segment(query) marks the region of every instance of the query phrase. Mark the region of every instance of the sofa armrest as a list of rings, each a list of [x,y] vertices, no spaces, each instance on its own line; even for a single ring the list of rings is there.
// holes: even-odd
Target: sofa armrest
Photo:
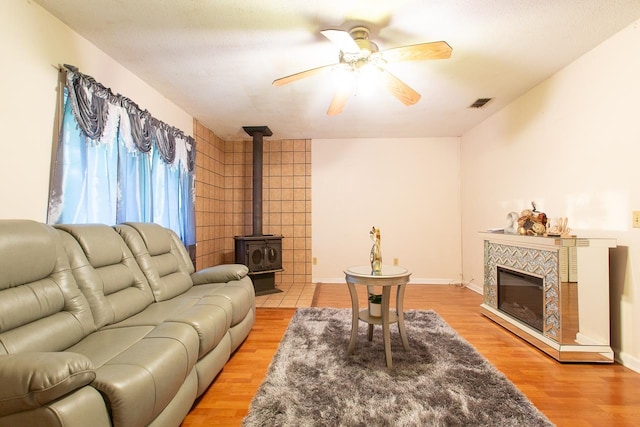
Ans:
[[[192,280],[194,285],[197,285],[209,283],[225,283],[234,280],[239,280],[246,276],[248,272],[248,268],[244,265],[240,264],[224,264],[203,269],[196,272],[191,275]]]
[[[0,356],[0,417],[14,413],[38,408],[90,383],[95,379],[96,375],[91,362],[88,358],[80,354],[69,352],[30,352]]]

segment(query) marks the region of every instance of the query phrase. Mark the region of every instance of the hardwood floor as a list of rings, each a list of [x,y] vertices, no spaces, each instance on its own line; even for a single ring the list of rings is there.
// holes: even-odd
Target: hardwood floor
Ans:
[[[468,289],[443,285],[408,285],[405,296],[405,309],[433,309],[515,384],[552,422],[559,426],[640,426],[640,374],[617,364],[561,364],[481,315],[478,311],[482,296]],[[246,414],[252,398],[263,379],[272,357],[295,309],[291,308],[258,308],[256,323],[247,339],[234,355],[209,389],[196,404],[183,423],[183,427],[218,426],[238,426]],[[345,285],[318,284],[312,305],[323,307],[339,307],[350,308],[349,294]],[[360,299],[362,306],[365,300],[364,287],[358,287],[363,289]]]

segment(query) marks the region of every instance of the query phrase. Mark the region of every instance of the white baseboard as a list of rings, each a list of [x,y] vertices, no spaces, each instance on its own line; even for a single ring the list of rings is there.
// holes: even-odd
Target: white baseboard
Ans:
[[[483,295],[484,290],[482,285],[474,283],[470,281],[464,283],[466,287],[481,295]]]
[[[459,279],[432,278],[417,278],[411,277],[409,284],[416,285],[459,285],[461,284]]]
[[[636,372],[640,373],[640,359],[637,358],[624,352],[615,351],[615,360],[619,363],[628,368]]]

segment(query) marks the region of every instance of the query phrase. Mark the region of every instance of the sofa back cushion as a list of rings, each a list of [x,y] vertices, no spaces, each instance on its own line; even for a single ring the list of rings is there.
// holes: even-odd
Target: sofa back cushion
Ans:
[[[68,225],[55,225],[64,242],[75,279],[88,301],[98,328],[121,321],[140,312],[153,302],[153,295],[150,287],[131,252],[118,233],[111,226],[100,224],[90,224]]]
[[[0,220],[0,354],[11,354],[29,351],[40,352],[64,350],[78,342],[87,335],[96,330],[88,302],[79,289],[74,279],[59,236],[52,227],[31,220]]]
[[[165,301],[183,293],[192,287],[193,283],[190,276],[194,269],[192,264],[187,254],[185,259],[186,250],[174,232],[157,224],[151,223],[140,223],[128,222],[114,227],[123,238],[133,254],[151,286],[156,301]]]

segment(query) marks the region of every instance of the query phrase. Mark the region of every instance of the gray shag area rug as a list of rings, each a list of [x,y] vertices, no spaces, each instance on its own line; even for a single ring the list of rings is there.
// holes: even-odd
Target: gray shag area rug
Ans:
[[[351,309],[300,308],[295,313],[272,361],[266,377],[253,400],[242,426],[553,426],[511,382],[433,311],[410,310],[405,312],[405,324],[411,351],[404,351],[396,325],[391,326],[393,368],[386,368],[381,327],[376,325],[372,342],[367,341],[367,324],[360,322],[357,346],[353,355],[346,355],[351,329]]]

